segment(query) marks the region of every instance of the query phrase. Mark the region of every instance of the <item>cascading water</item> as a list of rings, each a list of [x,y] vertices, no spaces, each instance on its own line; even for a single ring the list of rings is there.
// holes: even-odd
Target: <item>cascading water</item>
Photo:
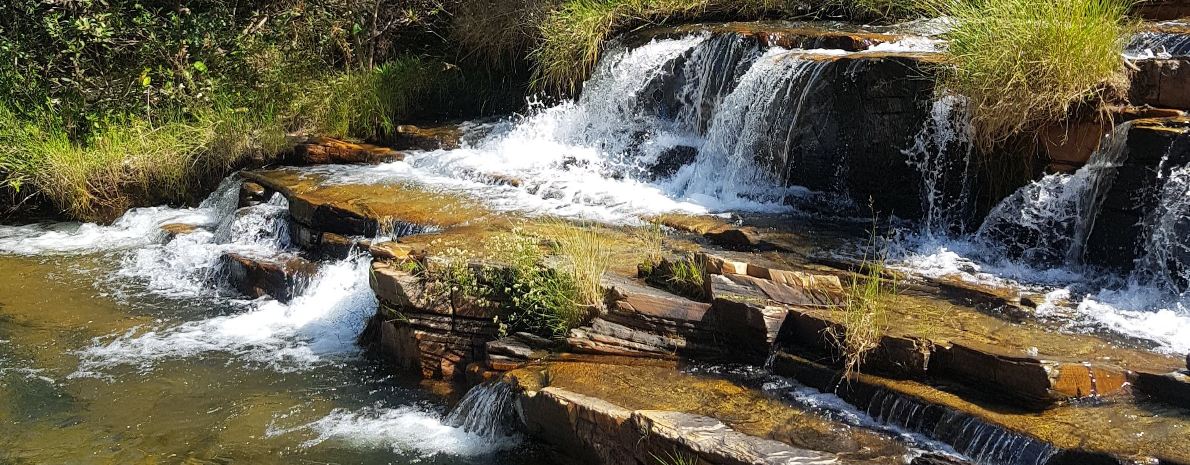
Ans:
[[[928,241],[948,237],[955,232],[961,232],[972,213],[972,178],[973,174],[970,114],[965,97],[946,94],[932,104],[930,117],[915,138],[912,146],[903,151],[910,165],[916,167],[921,177],[921,191],[923,218],[919,230]]]
[[[1081,264],[1085,245],[1101,208],[1105,196],[1114,181],[1117,169],[1127,158],[1127,135],[1133,123],[1125,122],[1115,127],[1091,156],[1087,164],[1071,175],[1053,174],[1022,188],[996,206],[988,215],[977,234],[982,239],[1004,247],[1010,257],[1035,266],[1076,266]]]
[[[1134,34],[1125,48],[1125,55],[1135,59],[1154,57],[1165,58],[1190,56],[1190,34],[1162,32],[1146,32]]]
[[[487,439],[493,442],[499,442],[515,435],[516,410],[515,395],[511,386],[501,381],[487,385],[478,385],[470,389],[461,401],[447,416],[445,420],[446,424]]]
[[[1157,208],[1150,213],[1144,222],[1147,237],[1141,248],[1141,257],[1134,272],[1134,279],[1138,282],[1146,282],[1159,287],[1173,295],[1181,295],[1190,289],[1190,166],[1183,166],[1172,170],[1163,182],[1157,202]]]

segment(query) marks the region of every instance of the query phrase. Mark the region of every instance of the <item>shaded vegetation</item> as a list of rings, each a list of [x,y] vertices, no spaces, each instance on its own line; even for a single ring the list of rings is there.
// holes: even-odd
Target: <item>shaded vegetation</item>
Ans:
[[[845,379],[857,373],[870,352],[877,347],[889,327],[889,308],[896,303],[898,292],[898,281],[885,279],[887,250],[880,250],[880,244],[886,242],[877,236],[877,221],[873,219],[872,228],[860,269],[862,274],[853,274],[844,286],[841,297],[831,299],[830,305],[833,316],[842,327],[830,327],[826,333],[834,342],[843,358]]]

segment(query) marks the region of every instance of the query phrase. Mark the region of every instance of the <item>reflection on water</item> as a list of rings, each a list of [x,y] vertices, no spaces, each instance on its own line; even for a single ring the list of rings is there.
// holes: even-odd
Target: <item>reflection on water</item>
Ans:
[[[241,350],[183,351],[164,357],[145,344],[129,348],[122,356],[154,360],[150,370],[140,363],[112,363],[94,366],[96,377],[79,371],[81,363],[131,332],[143,336],[147,327],[175,337],[164,344],[181,347],[197,342],[178,328],[201,326],[218,314],[234,319],[237,313],[266,311],[270,303],[225,302],[221,305],[197,298],[138,297],[127,281],[117,297],[107,277],[117,272],[118,260],[100,256],[33,258],[0,256],[0,463],[544,463],[533,450],[483,439],[442,424],[443,404],[417,388],[417,381],[385,375],[351,350],[338,350],[323,358],[322,363],[282,370],[255,362]],[[276,337],[302,339],[302,335],[286,333]],[[255,349],[286,349],[265,345]]]

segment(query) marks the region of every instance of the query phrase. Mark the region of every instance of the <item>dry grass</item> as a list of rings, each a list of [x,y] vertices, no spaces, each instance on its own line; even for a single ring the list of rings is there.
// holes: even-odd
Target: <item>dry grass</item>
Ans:
[[[1128,0],[936,0],[930,8],[935,15],[953,17],[955,27],[948,35],[950,65],[942,69],[939,89],[968,97],[973,113],[973,121],[980,146],[987,149],[1017,134],[1026,134],[1038,129],[1046,123],[1065,119],[1073,107],[1082,104],[1097,105],[1116,98],[1127,88],[1129,76],[1121,53],[1133,24],[1126,16],[1132,2]]]

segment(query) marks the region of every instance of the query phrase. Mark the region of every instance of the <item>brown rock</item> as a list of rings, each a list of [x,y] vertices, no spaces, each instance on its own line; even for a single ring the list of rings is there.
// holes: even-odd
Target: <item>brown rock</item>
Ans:
[[[931,371],[935,374],[966,382],[979,390],[993,392],[1005,397],[1014,399],[1026,408],[1045,408],[1055,403],[1069,399],[1109,394],[1116,391],[1127,384],[1128,371],[1109,365],[1043,360],[1035,357],[1006,355],[989,346],[976,348],[968,344],[937,348],[935,359],[937,363],[931,365]]]
[[[317,273],[317,265],[298,257],[258,257],[234,253],[228,253],[222,257],[222,263],[227,271],[230,284],[239,291],[250,297],[257,298],[267,295],[284,302],[301,293],[309,283],[310,279]]]
[[[247,181],[241,182],[238,198],[238,207],[241,208],[257,205],[268,201],[271,193],[258,183]]]
[[[445,126],[430,128],[423,128],[411,125],[401,125],[396,128],[396,146],[402,149],[429,150],[452,150],[458,148],[462,132],[457,126]]]
[[[404,160],[404,154],[391,149],[367,144],[356,144],[329,138],[316,138],[295,146],[292,162],[296,164],[316,165],[321,164],[376,164]]]
[[[178,236],[190,234],[200,229],[198,226],[178,223],[172,223],[161,226],[161,230],[165,231],[166,237],[166,241],[172,240]]]
[[[1190,58],[1178,57],[1165,59],[1158,58],[1139,60],[1134,63],[1139,70],[1133,76],[1129,93],[1129,100],[1134,105],[1150,105],[1154,107],[1180,109],[1190,109],[1190,87],[1185,84],[1190,81]]]
[[[669,446],[688,451],[709,463],[738,465],[749,464],[777,465],[794,463],[803,464],[819,464],[836,463],[838,459],[829,453],[799,449],[778,441],[751,436],[735,431],[718,420],[705,416],[681,412],[648,410],[632,412],[631,420],[638,430],[646,437],[654,455]]]
[[[395,269],[383,262],[373,262],[370,278],[370,284],[378,299],[400,307],[420,312],[444,315],[453,315],[449,290],[444,288],[440,283],[425,283],[422,279],[407,272]]]
[[[723,227],[705,233],[702,235],[715,244],[724,247],[736,249],[749,249],[760,245],[761,241],[759,234],[755,228],[747,227]]]
[[[606,303],[609,311],[630,314],[636,314],[668,320],[683,321],[702,321],[710,308],[710,304],[685,299],[666,292],[644,286],[625,279],[617,279],[603,284],[608,288]]]

